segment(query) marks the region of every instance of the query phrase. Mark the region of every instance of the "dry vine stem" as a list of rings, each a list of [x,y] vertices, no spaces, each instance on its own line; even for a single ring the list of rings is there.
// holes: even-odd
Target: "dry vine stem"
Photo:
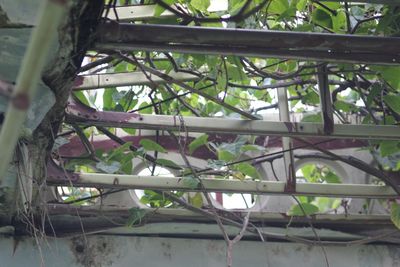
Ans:
[[[226,257],[227,259],[227,267],[231,267],[232,265],[232,258],[233,246],[242,239],[243,236],[247,228],[249,222],[250,214],[250,210],[245,217],[243,222],[243,226],[238,235],[236,236],[231,240],[230,241],[229,236],[227,241],[226,239],[227,245]]]
[[[232,266],[232,253],[233,245],[239,241],[240,241],[243,235],[247,228],[250,215],[250,211],[246,216],[243,222],[242,228],[238,235],[232,240],[230,240],[229,236],[226,231],[219,215],[211,200],[207,190],[202,183],[202,182],[196,171],[190,163],[184,151],[184,146],[180,142],[180,141],[172,131],[167,131],[175,140],[179,145],[179,150],[182,158],[187,166],[191,171],[193,175],[198,181],[202,189],[204,195],[218,225],[221,231],[227,246],[226,254],[227,266],[230,267]],[[184,118],[180,117],[181,126],[183,129],[185,128],[183,119]]]

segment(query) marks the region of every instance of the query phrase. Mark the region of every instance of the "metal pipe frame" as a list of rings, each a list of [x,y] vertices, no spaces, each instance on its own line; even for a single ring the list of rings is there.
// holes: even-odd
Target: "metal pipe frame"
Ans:
[[[138,50],[206,54],[242,55],[246,56],[290,58],[304,60],[313,60],[331,62],[367,63],[384,64],[400,64],[400,38],[335,34],[290,32],[257,30],[194,27],[182,26],[160,25],[127,24],[112,22],[104,22],[99,28],[94,48],[101,51],[112,51],[116,50],[127,51]]]
[[[295,190],[286,190],[286,181],[272,181],[234,180],[207,178],[202,178],[201,181],[202,186],[198,186],[194,189],[192,185],[185,183],[185,177],[140,176],[136,175],[104,174],[98,173],[74,173],[75,178],[73,182],[67,179],[50,179],[46,182],[51,185],[72,185],[76,187],[115,188],[138,189],[171,190],[194,191],[204,191],[204,187],[208,192],[223,192],[253,194],[299,195],[337,197],[368,198],[396,198],[398,195],[391,187],[378,185],[356,184],[335,184],[303,183],[297,184]]]
[[[66,110],[66,122],[89,126],[98,126],[124,128],[151,129],[155,130],[159,129],[177,131],[184,129],[189,132],[214,133],[239,134],[249,135],[263,135],[267,136],[274,135],[293,137],[316,137],[339,138],[364,139],[389,140],[400,140],[400,127],[396,126],[378,125],[360,125],[334,124],[333,132],[329,135],[324,134],[324,125],[316,123],[302,123],[271,121],[231,119],[221,118],[185,117],[182,122],[179,116],[165,115],[145,115],[133,113],[111,112],[100,112],[71,100]]]
[[[153,83],[166,83],[166,81],[158,76],[154,75],[150,73],[147,75],[151,78],[151,82],[146,75],[142,72],[131,72],[127,73],[113,73],[101,74],[81,75],[76,78],[75,83],[73,90],[86,90],[103,88],[108,87],[130,86],[141,85],[149,85]],[[172,70],[167,74],[173,78],[173,79],[181,81],[193,81],[200,80],[198,76],[189,73],[181,72],[176,72]]]

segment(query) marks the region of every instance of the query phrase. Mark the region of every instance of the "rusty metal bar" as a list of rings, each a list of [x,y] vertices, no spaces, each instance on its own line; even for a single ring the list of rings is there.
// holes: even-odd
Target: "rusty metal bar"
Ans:
[[[67,107],[66,122],[77,123],[81,125],[145,129],[158,129],[178,131],[183,128],[189,132],[224,133],[232,134],[273,135],[296,137],[319,137],[340,138],[390,140],[398,140],[400,137],[400,127],[396,126],[378,125],[351,125],[335,124],[333,133],[327,136],[324,132],[323,128],[323,124],[313,123],[297,123],[255,120],[248,120],[217,118],[189,117],[184,117],[182,122],[178,116],[166,115],[145,115],[132,113],[112,112],[105,112],[97,111],[81,104],[71,101]]]
[[[379,214],[316,214],[312,216],[313,223],[323,223],[331,225],[342,225],[345,227],[351,225],[356,225],[373,226],[380,225],[383,227],[392,225],[389,215]],[[45,207],[50,216],[61,215],[76,215],[78,209],[80,216],[95,216],[100,214],[108,216],[129,216],[129,209],[118,207],[105,205],[93,206],[74,206],[62,204],[47,204]],[[168,221],[175,218],[203,221],[207,221],[209,219],[198,213],[185,209],[179,208],[143,208],[149,213],[155,216]],[[253,222],[261,221],[268,222],[282,222],[287,223],[288,220],[292,220],[292,222],[302,222],[307,223],[309,218],[302,216],[291,217],[283,213],[274,212],[270,212],[251,210],[250,220]],[[235,214],[243,218],[249,211],[245,209],[235,209]]]
[[[337,62],[389,64],[400,64],[400,37],[382,37],[334,34],[290,32],[258,30],[194,27],[163,25],[123,24],[112,22],[107,22],[100,25],[94,49],[105,51],[111,51],[115,50],[126,51],[139,50],[207,54],[255,56],[263,57],[268,56],[308,60],[313,60],[331,62]]]
[[[50,45],[57,32],[56,30],[67,8],[67,1],[59,1],[49,0],[44,2],[43,6],[39,15],[37,25],[32,32],[29,43],[20,68],[15,86],[12,93],[11,98],[0,133],[0,146],[1,150],[0,157],[0,181],[3,179],[13,155],[26,115],[28,109],[31,101],[36,92],[38,82],[42,71],[44,67],[46,58],[48,54]]]
[[[103,174],[97,173],[74,173],[75,179],[60,178],[56,180],[52,179],[48,179],[48,184],[53,185],[72,185],[76,187],[116,188],[137,189],[177,190],[188,191],[201,191],[205,189],[211,192],[225,192],[238,193],[261,194],[294,195],[324,196],[333,197],[374,198],[396,198],[398,195],[391,187],[379,185],[355,184],[332,184],[310,183],[299,183],[294,191],[286,191],[286,181],[273,181],[233,180],[209,178],[201,178],[201,186],[196,187],[186,182],[184,177],[141,176],[137,175]]]

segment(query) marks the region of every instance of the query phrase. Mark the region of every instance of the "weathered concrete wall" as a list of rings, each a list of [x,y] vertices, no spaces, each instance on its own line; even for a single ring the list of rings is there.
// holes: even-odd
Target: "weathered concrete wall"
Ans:
[[[40,243],[41,254],[36,245],[36,241],[31,238],[17,240],[6,237],[0,238],[0,252],[1,266],[40,266],[43,260],[44,266],[70,267],[75,266],[129,266],[152,267],[156,266],[171,267],[188,266],[186,267],[225,266],[225,242],[220,240],[209,240],[124,236],[87,236],[86,238],[80,237],[69,239],[55,239],[49,238]],[[241,241],[234,247],[233,258],[233,266],[251,267],[255,266],[286,267],[292,266],[301,267],[315,267],[326,266],[324,257],[321,248],[289,243],[264,243],[252,241]],[[393,267],[400,266],[400,247],[396,246],[374,245],[366,246],[338,247],[325,247],[330,267],[373,267],[384,266]]]

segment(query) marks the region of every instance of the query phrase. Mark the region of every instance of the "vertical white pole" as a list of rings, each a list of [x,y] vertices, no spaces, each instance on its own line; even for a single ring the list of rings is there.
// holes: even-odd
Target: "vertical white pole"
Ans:
[[[38,17],[37,25],[33,31],[20,69],[12,96],[6,112],[4,121],[1,128],[0,137],[0,183],[4,177],[14,153],[17,142],[26,117],[27,111],[36,92],[38,82],[45,64],[50,45],[56,35],[57,29],[62,17],[66,13],[67,0],[46,0],[41,9],[41,13]]]
[[[293,164],[294,163],[293,152],[289,149],[291,149],[292,145],[290,137],[282,137],[282,148],[285,150],[290,150],[286,152],[284,152],[284,157],[285,173],[289,184],[290,182],[294,183],[296,178],[295,177],[295,172]],[[286,88],[277,88],[278,102],[279,113],[280,121],[285,122],[290,122],[289,110],[288,103],[287,93]]]

